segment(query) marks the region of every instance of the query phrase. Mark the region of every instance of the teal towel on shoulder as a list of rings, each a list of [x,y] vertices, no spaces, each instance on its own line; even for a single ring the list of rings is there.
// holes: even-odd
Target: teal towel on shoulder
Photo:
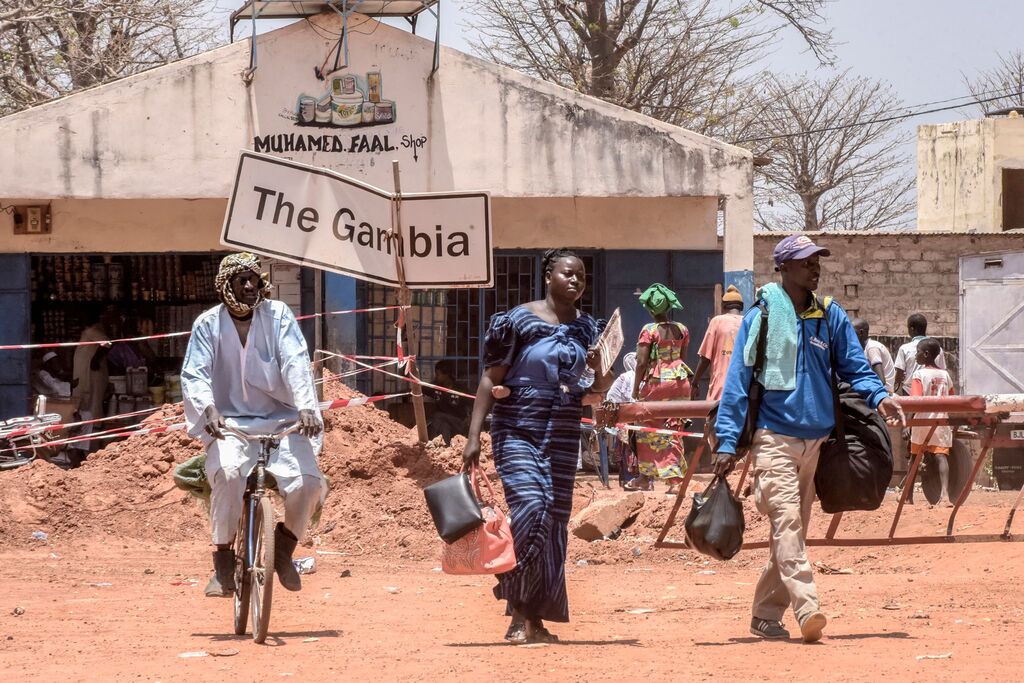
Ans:
[[[799,319],[789,296],[778,283],[769,283],[757,291],[756,300],[765,300],[768,310],[768,331],[766,345],[765,366],[759,380],[766,390],[792,391],[796,389],[796,372],[798,347]],[[754,317],[749,330],[744,350],[744,363],[751,367],[755,364],[757,344],[761,323],[761,315]]]

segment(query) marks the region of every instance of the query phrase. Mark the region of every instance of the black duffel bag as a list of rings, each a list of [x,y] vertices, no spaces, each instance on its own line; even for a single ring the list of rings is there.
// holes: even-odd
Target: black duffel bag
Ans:
[[[745,521],[741,503],[733,497],[728,482],[724,476],[717,475],[702,493],[693,493],[693,504],[684,524],[688,546],[717,560],[729,560],[737,554],[742,546]]]
[[[877,411],[869,407],[866,401],[847,384],[838,386],[836,426],[822,447],[815,476],[815,487],[823,510],[828,513],[878,509],[882,502],[893,473],[893,460],[891,439],[885,421]]]
[[[845,382],[840,384],[835,370],[837,362],[833,340],[829,339],[835,424],[833,431],[821,448],[815,478],[815,487],[822,509],[827,513],[879,509],[893,473],[892,443],[886,423],[877,411],[869,407],[866,401]],[[829,330],[827,311],[825,306],[826,326]]]

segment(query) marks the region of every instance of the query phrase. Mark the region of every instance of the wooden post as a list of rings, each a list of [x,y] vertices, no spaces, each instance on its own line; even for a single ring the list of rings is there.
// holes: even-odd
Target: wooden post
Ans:
[[[392,216],[392,235],[395,242],[395,254],[397,275],[400,283],[398,298],[400,306],[407,307],[411,305],[411,292],[406,285],[404,269],[404,248],[401,230],[401,192],[399,162],[393,159],[393,170],[395,193]],[[408,364],[408,374],[414,381],[411,385],[412,398],[419,441],[424,444],[429,440],[421,385],[418,382],[418,367],[415,359],[409,359]],[[419,352],[418,331],[410,316],[408,307],[404,319],[409,356],[414,356]]]

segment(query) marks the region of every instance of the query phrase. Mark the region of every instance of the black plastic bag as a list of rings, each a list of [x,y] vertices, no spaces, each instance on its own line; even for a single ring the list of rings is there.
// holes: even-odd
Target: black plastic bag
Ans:
[[[718,474],[704,492],[693,494],[693,504],[684,525],[689,546],[701,553],[718,560],[729,560],[737,554],[742,546],[745,521],[741,503],[734,498],[726,478]]]
[[[827,513],[861,510],[874,510],[880,507],[893,474],[892,444],[886,423],[876,410],[871,409],[861,396],[852,390],[848,384],[843,383],[838,386],[838,411],[836,428],[822,446],[815,475],[815,487],[822,509]]]

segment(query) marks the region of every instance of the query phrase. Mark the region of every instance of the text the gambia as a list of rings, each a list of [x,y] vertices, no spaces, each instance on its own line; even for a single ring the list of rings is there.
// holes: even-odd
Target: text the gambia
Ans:
[[[296,229],[305,233],[312,233],[319,230],[329,230],[335,239],[341,242],[393,255],[390,225],[375,225],[357,214],[355,209],[344,206],[334,208],[331,216],[323,216],[317,208],[289,200],[283,191],[253,185],[252,191],[259,195],[255,217],[257,221],[267,221],[284,229]],[[419,226],[409,224],[398,249],[399,256],[417,258],[433,256],[440,257],[470,257],[470,240],[467,232],[455,230],[445,233],[443,225]]]
[[[250,151],[241,153],[220,242],[226,246],[253,251],[300,264],[380,284],[423,289],[458,287],[490,287],[493,283],[493,257],[488,193],[475,191],[393,193],[334,171]]]

